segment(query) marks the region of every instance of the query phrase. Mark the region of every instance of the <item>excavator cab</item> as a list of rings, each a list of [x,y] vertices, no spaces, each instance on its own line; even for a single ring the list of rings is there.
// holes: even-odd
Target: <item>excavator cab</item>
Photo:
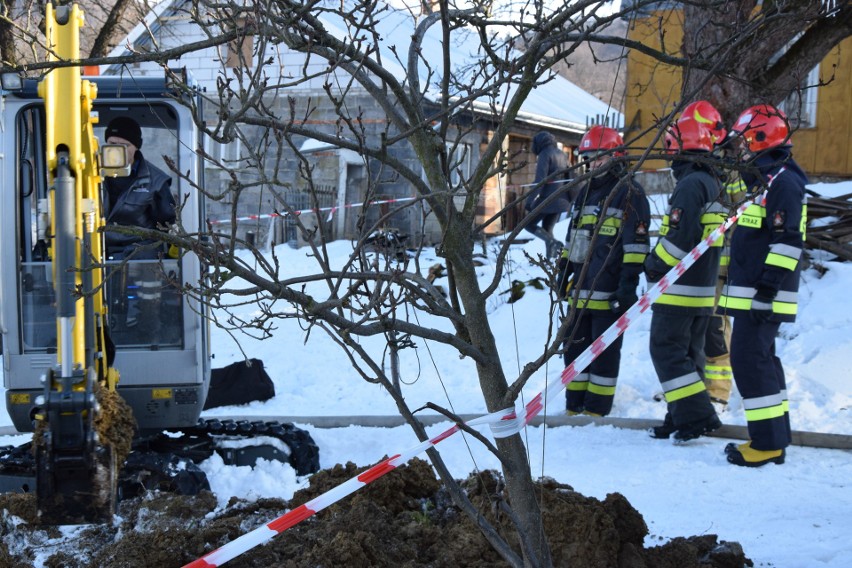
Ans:
[[[0,227],[0,263],[0,327],[3,349],[3,373],[7,408],[15,427],[22,432],[32,431],[45,371],[56,365],[57,334],[55,289],[50,259],[51,217],[44,134],[45,108],[33,81],[24,81],[19,90],[2,92],[2,123],[7,126],[0,134]],[[197,257],[162,247],[146,259],[122,258],[106,253],[105,272],[106,329],[115,348],[114,366],[122,373],[116,389],[133,410],[140,432],[195,426],[203,407],[210,379],[206,306],[180,292],[183,282],[198,282],[202,269]],[[95,136],[103,143],[103,130],[114,117],[131,116],[142,128],[145,158],[172,177],[171,189],[179,208],[180,223],[189,233],[198,230],[204,214],[203,197],[195,187],[203,187],[201,161],[194,151],[201,142],[189,109],[178,102],[185,95],[171,89],[164,78],[128,78],[107,76],[86,78],[97,85]],[[187,175],[187,180],[173,174],[172,167]],[[116,171],[106,169],[105,177]]]

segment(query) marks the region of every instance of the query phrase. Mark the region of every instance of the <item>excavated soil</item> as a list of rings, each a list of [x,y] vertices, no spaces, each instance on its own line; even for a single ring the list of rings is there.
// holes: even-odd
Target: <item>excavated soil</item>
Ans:
[[[360,491],[227,564],[231,567],[336,568],[385,567],[493,567],[506,566],[471,521],[453,504],[427,462],[415,459]],[[0,566],[22,568],[36,565],[52,568],[101,567],[180,567],[366,470],[349,463],[313,474],[309,487],[297,493],[290,502],[266,498],[253,502],[233,500],[225,510],[215,510],[216,500],[210,492],[194,497],[155,493],[122,502],[113,525],[90,526],[64,541],[60,529],[33,524],[35,509],[32,495],[0,495]],[[642,545],[649,530],[642,517],[620,493],[610,494],[602,501],[576,493],[568,486],[545,480],[537,486],[555,566],[594,568],[736,568],[753,565],[736,542],[719,542],[714,534],[679,538],[661,546],[646,548]],[[505,499],[502,481],[496,473],[487,471],[472,475],[461,483],[473,503],[513,546],[517,546],[501,501]]]

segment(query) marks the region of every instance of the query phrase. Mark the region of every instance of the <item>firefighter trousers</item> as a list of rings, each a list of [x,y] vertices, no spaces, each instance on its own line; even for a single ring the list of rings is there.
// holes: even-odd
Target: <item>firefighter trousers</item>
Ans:
[[[775,340],[780,326],[779,322],[756,323],[747,315],[734,318],[731,347],[731,360],[737,387],[742,397],[752,449],[766,451],[783,449],[792,442],[784,369],[780,360],[775,353]]]
[[[572,413],[586,413],[604,416],[610,413],[613,404],[619,370],[623,337],[619,336],[617,340],[607,347],[589,366],[586,370],[580,373],[568,384],[566,394],[567,410]],[[620,315],[606,310],[587,310],[579,314],[576,325],[568,330],[568,338],[572,340],[565,342],[564,358],[566,366],[572,362],[597,338],[617,320]]]
[[[674,425],[678,428],[694,422],[707,419],[715,413],[703,380],[705,361],[704,347],[706,330],[710,315],[675,314],[670,312],[654,311],[651,322],[650,337],[650,355],[663,390]]]
[[[704,382],[711,400],[727,403],[730,397],[733,376],[730,358],[731,326],[729,318],[723,315],[711,315],[709,321],[705,337],[705,351]]]

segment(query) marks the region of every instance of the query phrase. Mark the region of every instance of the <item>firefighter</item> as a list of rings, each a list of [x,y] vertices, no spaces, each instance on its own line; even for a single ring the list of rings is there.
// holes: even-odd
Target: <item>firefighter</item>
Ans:
[[[673,434],[677,442],[687,441],[718,429],[721,423],[711,402],[703,380],[705,360],[704,348],[706,329],[715,304],[715,288],[723,242],[720,238],[653,304],[650,337],[650,354],[669,408],[664,423],[651,429],[650,436],[666,440]],[[720,201],[721,183],[715,168],[700,158],[710,158],[714,147],[713,138],[708,125],[685,115],[667,132],[665,142],[668,152],[674,154],[672,169],[676,182],[660,231],[660,238],[645,262],[645,273],[649,282],[657,282],[703,239],[726,219],[727,209]]]
[[[780,360],[775,353],[775,339],[781,323],[795,321],[800,270],[806,219],[806,176],[792,157],[788,123],[784,113],[769,105],[756,105],[743,112],[732,129],[744,142],[743,162],[751,168],[743,171],[742,176],[749,190],[758,196],[767,188],[765,205],[754,203],[742,214],[732,240],[728,281],[720,300],[719,309],[734,318],[731,347],[731,359],[736,383],[743,400],[750,440],[743,444],[728,444],[725,450],[729,462],[736,465],[756,467],[771,463],[782,464],[785,460],[785,448],[792,442],[784,371]]]
[[[580,157],[585,161],[593,176],[575,200],[570,228],[560,262],[564,271],[559,280],[562,296],[568,295],[573,308],[574,323],[565,344],[564,358],[567,366],[639,299],[636,293],[643,262],[649,250],[648,233],[650,221],[650,208],[644,190],[626,170],[622,162],[613,161],[613,156],[625,156],[623,139],[613,128],[593,125],[582,139],[579,148]],[[603,417],[611,412],[619,372],[622,338],[621,336],[567,386],[567,411],[569,415],[583,413]],[[570,287],[574,290],[572,294],[565,294]]]
[[[713,313],[710,317],[705,336],[705,355],[704,380],[711,402],[719,415],[726,410],[733,385],[733,373],[730,361],[731,325],[729,316]],[[698,100],[686,106],[681,116],[689,116],[702,123],[708,125],[715,147],[714,152],[724,158],[729,152],[727,134],[720,112],[707,100]],[[737,204],[745,198],[745,184],[736,171],[726,171],[725,175],[723,196],[731,214],[735,210]],[[727,267],[729,263],[729,242],[734,226],[725,233],[718,278],[716,285],[715,299],[717,304],[727,277]]]

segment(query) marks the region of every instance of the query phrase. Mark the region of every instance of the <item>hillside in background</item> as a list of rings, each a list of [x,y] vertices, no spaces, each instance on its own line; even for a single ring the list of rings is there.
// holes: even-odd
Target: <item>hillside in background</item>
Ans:
[[[626,83],[626,50],[618,45],[591,44],[587,42],[580,45],[566,60],[555,67],[558,73],[589,93],[605,102],[610,103],[614,109],[623,112]],[[628,22],[618,19],[605,30],[604,34],[616,37],[626,37]]]

